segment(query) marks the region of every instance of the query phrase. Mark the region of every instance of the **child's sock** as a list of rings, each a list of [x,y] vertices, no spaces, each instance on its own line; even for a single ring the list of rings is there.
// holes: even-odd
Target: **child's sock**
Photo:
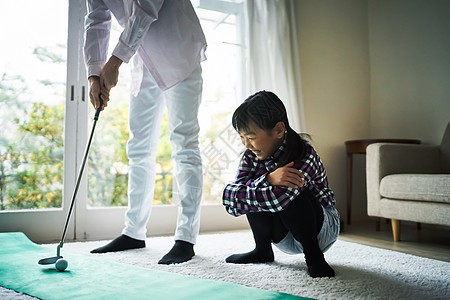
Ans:
[[[273,262],[274,260],[274,255],[272,250],[266,251],[262,251],[257,249],[253,249],[255,250],[245,253],[232,255],[226,258],[226,262],[229,263],[241,264],[252,263],[262,263]]]
[[[325,260],[324,258],[322,253],[321,252],[322,255],[316,256],[318,257],[305,256],[306,263],[308,268],[308,272],[310,276],[314,278],[321,277],[332,277],[336,276],[334,271]]]
[[[159,264],[173,264],[182,263],[191,260],[195,253],[193,249],[194,245],[188,242],[179,240],[175,240],[175,244],[171,250],[163,257],[161,259],[158,263]]]
[[[243,264],[250,263],[265,263],[274,261],[274,255],[272,250],[271,241],[271,236],[274,214],[267,212],[259,212],[257,213],[250,213],[246,215],[250,226],[252,230],[253,235],[255,242],[255,249],[252,251],[246,253],[236,254],[230,256],[226,258],[226,262],[229,263]],[[280,222],[280,223],[282,227],[281,220]]]
[[[101,253],[114,252],[127,250],[132,249],[144,248],[145,246],[145,241],[135,239],[128,236],[122,234],[118,237],[106,245],[95,249],[90,252],[93,253]]]

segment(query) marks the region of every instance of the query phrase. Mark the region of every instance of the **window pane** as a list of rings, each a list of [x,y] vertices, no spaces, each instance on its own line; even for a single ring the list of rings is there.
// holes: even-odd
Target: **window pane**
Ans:
[[[35,209],[61,207],[62,203],[63,163],[63,126],[65,95],[68,10],[67,1],[56,0],[34,1],[17,0],[15,1],[0,1],[0,39],[2,43],[0,50],[0,200],[0,210]],[[20,11],[20,22],[16,13]]]
[[[92,207],[119,206],[127,206],[128,161],[126,153],[126,143],[128,139],[128,108],[130,79],[130,64],[123,64],[120,69],[118,85],[111,90],[110,99],[108,106],[100,115],[97,125],[95,134],[90,151],[88,168],[89,172],[88,181],[88,205]],[[109,49],[111,53],[114,48],[122,30],[122,29],[113,17]],[[90,116],[94,115],[94,110],[91,104],[89,104]]]
[[[239,136],[235,132],[231,125],[231,117],[238,102],[242,101],[240,91],[244,89],[242,78],[245,67],[240,64],[244,51],[244,46],[239,39],[239,35],[243,29],[239,27],[236,14],[215,11],[198,8],[196,10],[201,22],[208,44],[208,48],[206,52],[207,60],[202,63],[204,84],[203,88],[202,102],[199,115],[201,129],[200,134],[200,144],[202,156],[204,176],[204,183],[202,203],[221,203],[222,194],[224,186],[234,178],[242,148]]]

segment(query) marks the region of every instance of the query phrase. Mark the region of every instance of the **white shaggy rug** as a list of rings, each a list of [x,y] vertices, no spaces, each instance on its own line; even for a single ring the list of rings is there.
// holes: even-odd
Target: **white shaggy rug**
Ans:
[[[292,256],[283,253],[274,247],[275,262],[267,264],[255,264],[241,265],[227,264],[224,260],[228,255],[251,250],[254,245],[251,232],[246,231],[212,234],[201,234],[195,247],[196,255],[191,261],[177,265],[158,265],[157,261],[173,246],[173,237],[155,237],[146,239],[147,248],[116,253],[100,254],[90,254],[89,250],[105,244],[105,242],[66,243],[62,252],[82,254],[101,259],[105,259],[138,266],[221,281],[226,281],[248,286],[318,299],[450,299],[450,263],[410,255],[338,240],[335,244],[325,255],[326,259],[336,272],[336,277],[315,279],[308,276],[303,255]],[[0,299],[34,299],[26,295],[16,293],[2,288],[0,292]],[[56,245],[45,245],[55,249]],[[69,269],[77,267],[69,265]]]

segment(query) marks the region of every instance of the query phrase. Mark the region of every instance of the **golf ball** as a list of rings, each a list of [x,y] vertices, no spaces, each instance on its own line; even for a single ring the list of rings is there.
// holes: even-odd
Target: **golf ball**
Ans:
[[[68,261],[64,259],[60,258],[61,259],[58,259],[55,265],[56,269],[61,272],[65,271],[68,266]]]

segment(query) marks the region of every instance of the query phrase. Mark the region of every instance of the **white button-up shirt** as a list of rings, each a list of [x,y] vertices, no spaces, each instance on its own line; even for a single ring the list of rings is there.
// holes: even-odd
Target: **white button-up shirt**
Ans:
[[[88,12],[85,22],[85,42],[84,49],[85,61],[87,66],[88,76],[99,75],[107,59],[112,13],[119,23],[124,29],[112,54],[127,63],[133,55],[137,52],[161,89],[165,90],[185,79],[198,65],[201,61],[205,60],[206,40],[197,16],[189,0],[87,0],[88,6]]]

